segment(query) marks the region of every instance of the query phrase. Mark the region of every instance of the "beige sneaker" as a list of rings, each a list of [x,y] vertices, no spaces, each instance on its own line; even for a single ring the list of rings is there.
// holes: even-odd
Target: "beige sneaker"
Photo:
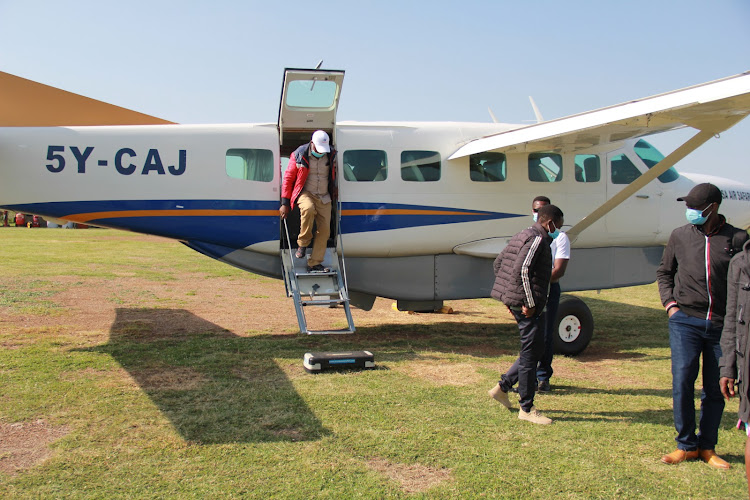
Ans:
[[[542,415],[533,405],[529,412],[526,412],[522,409],[520,409],[519,414],[519,419],[527,421],[538,424],[546,425],[552,423],[551,419]]]
[[[499,402],[508,409],[512,408],[507,392],[502,390],[499,384],[498,384],[487,392],[494,399]]]

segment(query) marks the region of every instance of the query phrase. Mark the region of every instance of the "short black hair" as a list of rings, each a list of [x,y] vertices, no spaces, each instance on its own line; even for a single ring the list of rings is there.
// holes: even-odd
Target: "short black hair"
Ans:
[[[550,204],[544,206],[539,209],[538,214],[538,222],[540,223],[548,221],[548,220],[559,221],[563,220],[564,216],[563,212],[556,206]]]
[[[533,199],[532,204],[538,201],[543,202],[544,202],[549,205],[551,202],[549,198],[545,196],[538,196]]]

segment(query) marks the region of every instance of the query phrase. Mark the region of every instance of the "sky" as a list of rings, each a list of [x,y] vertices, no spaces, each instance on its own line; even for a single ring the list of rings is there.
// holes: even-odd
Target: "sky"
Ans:
[[[615,2],[598,0],[378,1],[213,1],[0,0],[0,70],[76,93],[180,123],[263,123],[276,122],[284,68],[312,68],[322,59],[324,69],[346,70],[338,115],[339,120],[374,121],[490,121],[489,107],[500,122],[531,123],[535,117],[527,96],[532,96],[545,119],[558,118],[750,71],[750,0],[634,0]],[[746,181],[750,162],[743,149],[750,140],[749,118],[678,163],[678,171],[706,172]],[[687,130],[648,138],[666,154],[692,135]]]

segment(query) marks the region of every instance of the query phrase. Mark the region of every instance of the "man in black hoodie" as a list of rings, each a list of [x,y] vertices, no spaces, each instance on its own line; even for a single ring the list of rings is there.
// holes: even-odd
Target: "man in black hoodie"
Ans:
[[[509,409],[511,404],[507,393],[517,381],[520,407],[519,419],[539,424],[550,424],[552,420],[542,415],[533,405],[536,388],[536,367],[544,352],[544,335],[545,317],[543,313],[548,294],[552,267],[550,243],[559,235],[564,221],[562,211],[554,205],[547,205],[539,208],[537,222],[532,226],[516,234],[494,261],[495,278],[491,296],[503,302],[517,321],[520,333],[521,349],[518,359],[502,377],[498,385],[489,391],[489,395]]]
[[[723,196],[714,184],[704,183],[695,186],[688,195],[677,199],[687,204],[686,217],[689,223],[674,230],[665,249],[660,266],[656,273],[661,300],[669,316],[670,345],[672,362],[674,423],[677,431],[677,450],[662,457],[662,462],[669,464],[700,458],[714,468],[723,469],[729,468],[729,464],[718,456],[714,451],[718,438],[718,430],[724,407],[724,402],[719,386],[719,360],[721,356],[720,341],[726,305],[727,277],[730,260],[748,239],[748,232],[732,227],[718,211]],[[699,435],[695,434],[694,386],[703,354],[703,385],[699,429]]]

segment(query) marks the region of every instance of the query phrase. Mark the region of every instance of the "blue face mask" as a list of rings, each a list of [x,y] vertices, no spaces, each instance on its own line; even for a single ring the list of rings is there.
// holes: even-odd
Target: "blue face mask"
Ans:
[[[553,240],[557,238],[560,234],[560,229],[558,228],[554,228],[556,229],[552,232],[549,232],[548,230],[548,234]]]
[[[323,157],[325,153],[319,153],[311,149],[310,152],[311,154],[317,158],[321,158]]]
[[[533,221],[536,222],[538,221],[538,213],[534,212],[532,216],[533,216]]]
[[[703,225],[707,220],[708,216],[711,212],[707,215],[703,216],[703,212],[709,208],[710,208],[710,204],[707,208],[702,211],[697,209],[693,209],[687,208],[686,211],[686,218],[688,222],[694,225]]]

